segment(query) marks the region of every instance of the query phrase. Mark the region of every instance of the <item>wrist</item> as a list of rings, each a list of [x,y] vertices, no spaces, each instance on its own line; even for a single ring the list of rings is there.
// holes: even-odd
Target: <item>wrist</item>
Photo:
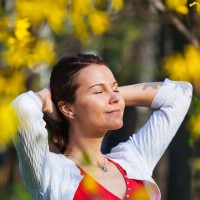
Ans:
[[[40,90],[42,91],[36,92],[36,94],[39,98],[42,104],[42,112],[47,113],[48,113],[48,103],[47,102],[50,97],[51,99],[50,94],[50,93],[47,88],[43,88],[45,89]]]

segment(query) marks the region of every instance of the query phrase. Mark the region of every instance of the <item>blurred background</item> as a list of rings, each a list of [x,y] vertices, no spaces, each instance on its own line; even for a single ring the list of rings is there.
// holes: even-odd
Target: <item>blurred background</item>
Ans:
[[[11,139],[17,131],[15,115],[9,106],[10,102],[19,94],[28,90],[37,91],[48,83],[52,65],[63,55],[73,55],[79,53],[92,53],[100,55],[108,63],[120,85],[143,82],[156,81],[163,81],[166,77],[173,80],[190,81],[194,86],[194,97],[188,114],[174,139],[158,164],[153,175],[161,190],[163,200],[196,200],[200,198],[200,71],[200,0],[89,0],[15,0],[0,0],[0,199],[5,200],[28,200],[32,198],[24,186],[19,170],[16,152]],[[150,109],[138,107],[130,107],[125,110],[123,129],[109,133],[103,142],[102,151],[106,153],[114,146],[120,142],[126,140],[133,131],[135,131],[145,123],[151,113]]]

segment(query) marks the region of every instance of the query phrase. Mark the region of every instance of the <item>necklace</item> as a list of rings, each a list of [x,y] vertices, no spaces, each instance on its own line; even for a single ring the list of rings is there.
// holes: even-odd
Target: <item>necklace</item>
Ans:
[[[73,155],[67,154],[63,154],[68,157],[72,157],[79,161],[82,165],[91,165],[95,167],[100,168],[103,172],[107,172],[108,170],[108,168],[107,168],[105,163],[106,159],[104,155],[104,161],[103,166],[100,166],[92,165],[91,162],[86,160],[85,162],[82,161],[78,158]]]

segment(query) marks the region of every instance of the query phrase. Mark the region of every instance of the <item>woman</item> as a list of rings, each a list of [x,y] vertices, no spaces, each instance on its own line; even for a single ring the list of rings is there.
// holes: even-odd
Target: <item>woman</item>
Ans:
[[[190,84],[185,82],[175,82],[166,79],[163,83],[144,83],[119,87],[112,73],[105,63],[98,56],[81,54],[74,57],[64,57],[53,68],[50,81],[50,89],[47,87],[36,93],[30,91],[21,95],[14,100],[13,105],[16,109],[19,120],[19,133],[15,141],[16,148],[18,153],[20,167],[25,183],[35,200],[44,200],[101,199],[117,200],[122,199],[143,199],[159,200],[161,197],[159,189],[152,177],[153,170],[172,139],[177,131],[185,116],[190,104],[192,95],[192,88]],[[125,104],[127,106],[146,106],[156,109],[147,122],[137,133],[130,136],[129,140],[120,144],[113,148],[109,154],[103,155],[100,150],[102,140],[107,131],[120,128],[123,124],[123,113]],[[62,153],[58,154],[49,151],[48,138],[48,133],[45,127],[46,123],[43,119],[43,114],[47,114],[50,118],[58,121],[62,121],[62,130],[53,133],[53,141]]]

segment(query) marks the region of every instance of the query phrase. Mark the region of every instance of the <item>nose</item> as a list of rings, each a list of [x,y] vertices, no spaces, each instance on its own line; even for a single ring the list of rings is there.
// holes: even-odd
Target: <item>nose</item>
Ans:
[[[120,101],[120,97],[118,93],[112,91],[110,94],[110,96],[109,103],[112,104],[118,103]]]

